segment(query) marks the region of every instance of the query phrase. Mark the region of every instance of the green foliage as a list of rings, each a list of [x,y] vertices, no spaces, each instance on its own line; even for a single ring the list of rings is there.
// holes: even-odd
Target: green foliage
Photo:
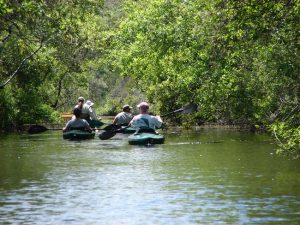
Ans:
[[[272,124],[271,129],[274,135],[275,136],[279,147],[277,151],[279,154],[283,154],[291,156],[294,158],[299,158],[300,156],[300,126],[293,128],[287,124],[283,122],[275,122],[277,123]]]
[[[152,1],[128,1],[126,5],[126,15],[113,35],[113,53],[114,65],[118,67],[123,75],[130,76],[146,94],[148,99],[160,106],[161,113],[171,111],[190,101],[198,103],[201,109],[196,117],[212,121],[218,121],[232,124],[271,125],[275,120],[282,121],[295,106],[299,105],[299,71],[300,59],[299,55],[300,1],[236,1],[232,0],[226,1],[216,0],[212,1],[198,0],[185,1],[181,0],[175,1],[158,0]],[[287,129],[282,129],[281,135],[286,134],[285,139],[297,139],[292,131],[297,128],[290,123],[286,123]],[[287,145],[294,145],[287,141]]]
[[[98,0],[80,1],[27,1],[0,1],[0,44],[0,81],[9,81],[4,90],[0,90],[1,128],[16,124],[56,120],[55,111],[70,111],[79,95],[92,99],[101,113],[118,113],[124,103],[134,105],[139,101],[147,99],[151,104],[151,108],[154,112],[163,114],[177,109],[190,102],[198,103],[200,110],[197,114],[184,117],[173,117],[186,126],[202,120],[234,124],[245,124],[257,127],[269,127],[276,137],[283,152],[292,152],[297,158],[299,145],[299,83],[300,60],[299,54],[300,0],[259,1],[213,0],[159,0],[147,1],[125,0],[112,0],[103,2]]]
[[[122,78],[123,77],[119,78],[114,77],[114,85],[109,84],[109,86],[113,86],[112,90],[107,94],[106,98],[105,105],[101,107],[99,113],[105,115],[115,115],[120,112],[122,111],[122,106],[126,104],[130,104],[133,108],[132,112],[135,114],[138,114],[138,110],[135,107],[139,102],[145,99],[145,98],[144,94],[139,91],[135,85],[134,81],[126,77]],[[151,108],[151,112],[152,111],[156,109]]]
[[[13,100],[12,93],[9,89],[2,89],[4,90],[0,90],[0,100],[1,98],[0,105],[0,128],[10,129],[13,125],[13,122],[16,117],[16,112],[14,108],[15,103],[11,100]]]
[[[39,1],[28,0],[24,1],[6,1],[0,3],[0,27],[4,28],[0,30],[0,79],[6,90],[2,94],[7,101],[14,102],[11,106],[12,110],[6,111],[9,115],[4,118],[5,122],[1,124],[0,128],[6,127],[5,123],[9,124],[17,124],[56,120],[54,110],[60,109],[62,111],[68,110],[73,107],[79,95],[88,96],[89,82],[94,76],[87,66],[89,60],[97,60],[101,52],[98,35],[103,29],[102,19],[99,14],[102,9],[103,2],[98,0],[80,1]]]

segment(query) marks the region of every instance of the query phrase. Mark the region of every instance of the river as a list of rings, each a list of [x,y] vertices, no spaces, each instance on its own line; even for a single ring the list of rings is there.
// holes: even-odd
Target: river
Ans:
[[[158,224],[300,224],[300,160],[290,160],[285,157],[280,157],[275,154],[275,146],[271,138],[267,135],[227,129],[200,129],[196,131],[178,131],[170,129],[163,132],[166,138],[165,144],[149,146],[132,146],[127,144],[126,135],[118,134],[110,140],[101,140],[71,141],[63,140],[60,131],[48,131],[37,135],[19,134],[0,135],[0,224],[131,224],[135,225]]]

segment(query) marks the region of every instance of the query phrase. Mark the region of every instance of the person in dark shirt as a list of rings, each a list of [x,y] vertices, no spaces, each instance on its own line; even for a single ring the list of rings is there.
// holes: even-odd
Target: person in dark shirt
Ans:
[[[68,121],[66,125],[63,129],[63,132],[70,130],[85,130],[91,132],[92,132],[92,130],[89,124],[86,120],[80,118],[81,114],[81,109],[77,108],[74,108],[73,113],[75,117]]]

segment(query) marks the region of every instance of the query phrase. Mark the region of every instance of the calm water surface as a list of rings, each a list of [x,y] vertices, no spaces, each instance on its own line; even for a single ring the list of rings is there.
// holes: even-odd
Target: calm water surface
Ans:
[[[174,132],[165,132],[166,144],[148,147],[144,146],[131,146],[127,144],[126,136],[120,134],[109,140],[67,141],[62,139],[61,133],[53,131],[35,135],[14,135],[0,136],[0,224],[170,224],[300,224],[300,162],[274,155],[275,147],[269,136],[229,130],[208,129],[196,131]]]

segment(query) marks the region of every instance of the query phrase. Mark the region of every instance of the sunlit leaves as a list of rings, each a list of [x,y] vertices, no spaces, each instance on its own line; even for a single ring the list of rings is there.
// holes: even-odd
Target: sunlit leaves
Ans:
[[[116,52],[115,57],[123,74],[129,75],[143,85],[143,89],[151,100],[172,107],[187,101],[196,101],[202,108],[198,115],[214,121],[222,120],[230,123],[257,124],[270,124],[276,118],[283,118],[289,110],[299,103],[299,20],[299,1],[224,1],[220,0],[208,1],[173,1],[158,0],[154,1],[127,1],[127,16],[122,22],[116,33],[115,46]]]
[[[51,110],[56,109],[65,105],[69,108],[75,103],[78,94],[82,95],[88,92],[88,82],[92,77],[93,74],[87,72],[86,61],[91,60],[97,60],[100,56],[99,34],[103,27],[100,12],[102,9],[103,2],[98,0],[82,1],[40,1],[26,0],[22,1],[10,1],[0,2],[0,26],[5,28],[0,30],[0,62],[1,66],[0,73],[0,77],[2,82],[8,79],[11,73],[20,65],[21,61],[41,46],[42,46],[38,53],[26,61],[18,71],[15,78],[8,84],[14,87],[10,90],[13,92],[11,103],[16,112],[16,118],[12,122],[22,123],[42,119],[53,119]]]

